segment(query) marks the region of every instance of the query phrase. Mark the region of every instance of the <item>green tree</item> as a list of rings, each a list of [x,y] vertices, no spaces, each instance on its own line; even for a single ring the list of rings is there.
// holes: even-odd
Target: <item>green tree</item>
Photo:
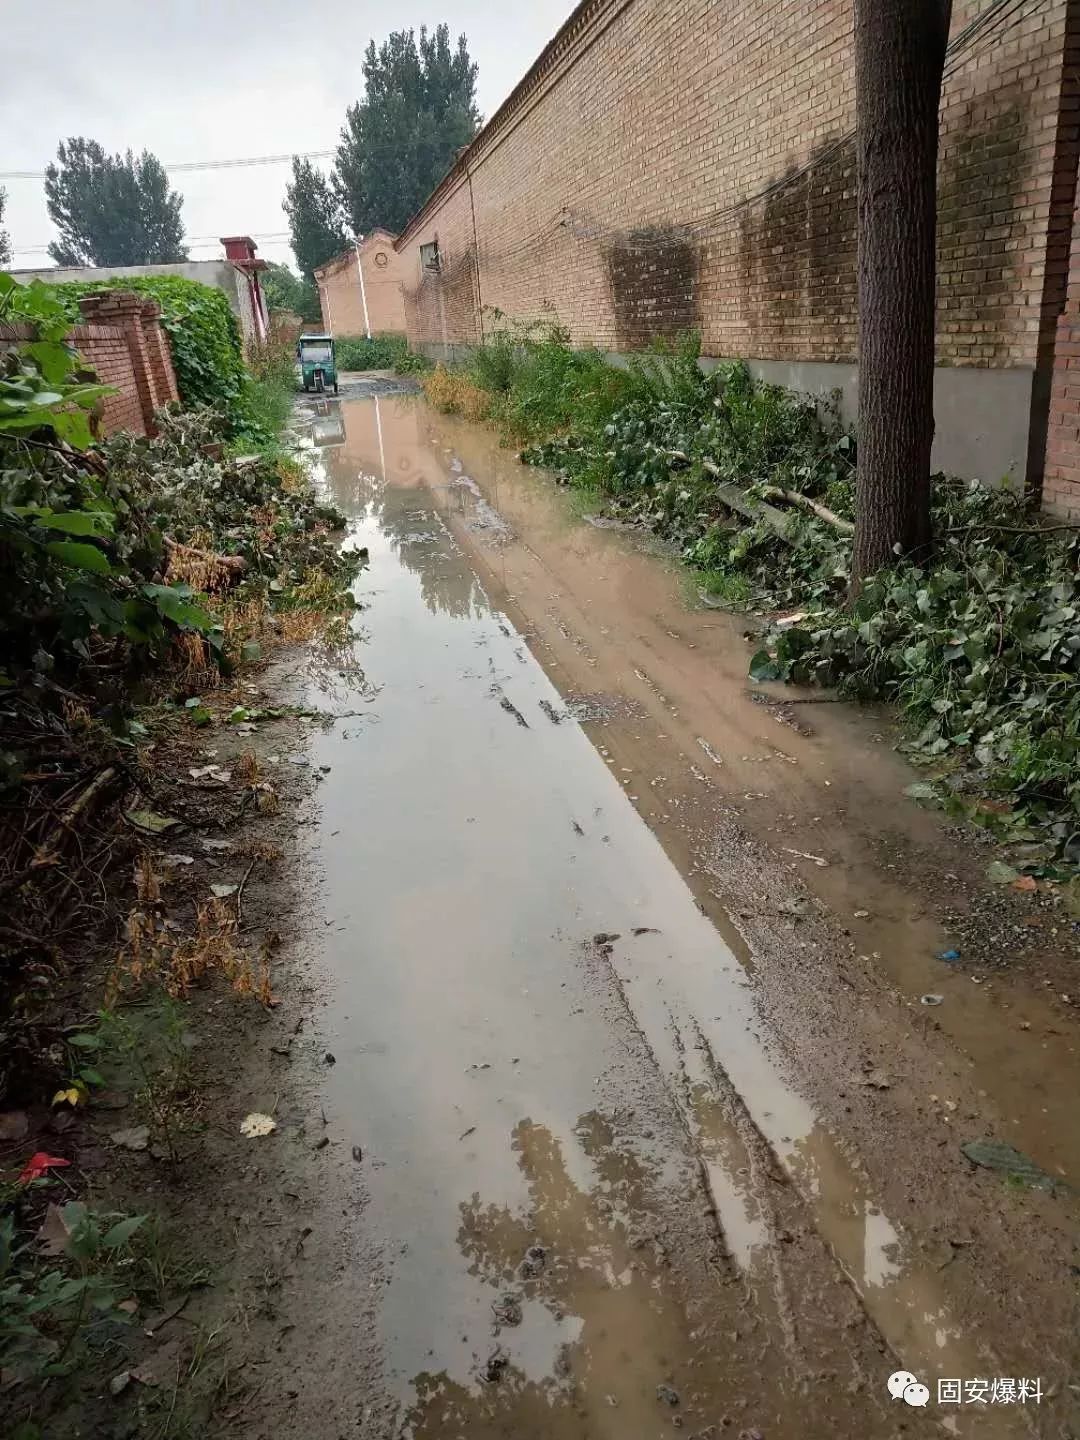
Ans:
[[[188,258],[183,243],[182,196],[170,189],[164,166],[149,152],[108,155],[97,142],[76,136],[58,144],[56,163],[46,169],[45,189],[48,212],[61,237],[49,245],[49,254],[60,265],[127,265],[173,263]]]
[[[289,310],[307,320],[322,320],[317,288],[312,280],[298,277],[289,267],[271,261],[261,276],[261,285],[269,310]]]
[[[287,187],[283,207],[289,219],[292,247],[299,269],[306,280],[312,281],[314,269],[342,251],[348,243],[339,206],[330,182],[310,161],[294,156],[292,163],[292,178]]]
[[[459,36],[456,47],[451,49],[448,26],[441,24],[431,33],[421,26],[418,43],[413,30],[393,32],[379,49],[370,41],[364,58],[365,98],[348,108],[334,167],[334,187],[342,209],[354,233],[361,234],[378,225],[398,233],[448,169],[457,151],[474,137],[481,119],[475,103],[476,64],[470,59],[465,36]]]
[[[12,253],[9,233],[2,224],[7,197],[6,190],[0,187],[0,265],[10,264]]]

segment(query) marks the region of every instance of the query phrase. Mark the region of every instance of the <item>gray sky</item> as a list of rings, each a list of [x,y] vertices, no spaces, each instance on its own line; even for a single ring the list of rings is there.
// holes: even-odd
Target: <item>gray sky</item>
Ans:
[[[362,55],[370,38],[380,44],[390,30],[448,22],[452,37],[463,31],[479,67],[478,102],[487,119],[574,8],[574,0],[533,0],[504,7],[486,0],[418,0],[391,6],[361,0],[324,6],[291,0],[98,0],[92,8],[82,0],[54,0],[44,21],[37,6],[5,7],[5,79],[0,91],[0,171],[40,171],[55,157],[56,141],[74,134],[96,139],[109,151],[149,148],[164,162],[201,161],[334,148],[346,107],[362,93]],[[174,174],[170,181],[184,196],[183,222],[191,239],[232,234],[279,235],[288,228],[281,206],[288,164]],[[51,264],[45,252],[30,253],[54,238],[40,180],[3,179],[8,195],[4,224],[12,236],[17,267]],[[258,241],[261,257],[292,263],[291,251],[285,239]],[[192,258],[212,258],[221,247],[189,243]]]

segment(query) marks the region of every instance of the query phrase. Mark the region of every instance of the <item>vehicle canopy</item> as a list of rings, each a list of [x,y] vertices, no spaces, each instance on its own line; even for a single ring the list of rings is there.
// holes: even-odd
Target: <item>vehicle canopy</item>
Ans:
[[[298,347],[301,358],[305,360],[329,360],[333,358],[334,348],[333,338],[330,334],[313,333],[311,334],[301,334],[298,341]]]

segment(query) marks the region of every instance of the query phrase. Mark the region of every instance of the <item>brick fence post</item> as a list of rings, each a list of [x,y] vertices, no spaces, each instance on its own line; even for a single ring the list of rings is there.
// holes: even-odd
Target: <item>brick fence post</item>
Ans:
[[[142,322],[143,298],[131,292],[109,290],[84,297],[79,301],[81,311],[87,323],[119,326],[129,352],[137,395],[145,433],[151,436],[157,433],[154,417],[154,410],[169,397],[164,395],[159,403],[149,348]]]
[[[170,403],[179,401],[178,389],[167,335],[160,324],[161,306],[155,299],[144,299],[142,303],[141,321],[153,378],[157,407],[162,407]]]

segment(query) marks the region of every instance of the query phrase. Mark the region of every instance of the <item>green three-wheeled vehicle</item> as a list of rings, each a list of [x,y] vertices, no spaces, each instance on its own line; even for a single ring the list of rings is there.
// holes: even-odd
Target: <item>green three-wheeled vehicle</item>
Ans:
[[[338,393],[334,338],[328,334],[301,334],[297,344],[297,357],[300,363],[304,390],[321,393],[332,388],[334,393]]]

